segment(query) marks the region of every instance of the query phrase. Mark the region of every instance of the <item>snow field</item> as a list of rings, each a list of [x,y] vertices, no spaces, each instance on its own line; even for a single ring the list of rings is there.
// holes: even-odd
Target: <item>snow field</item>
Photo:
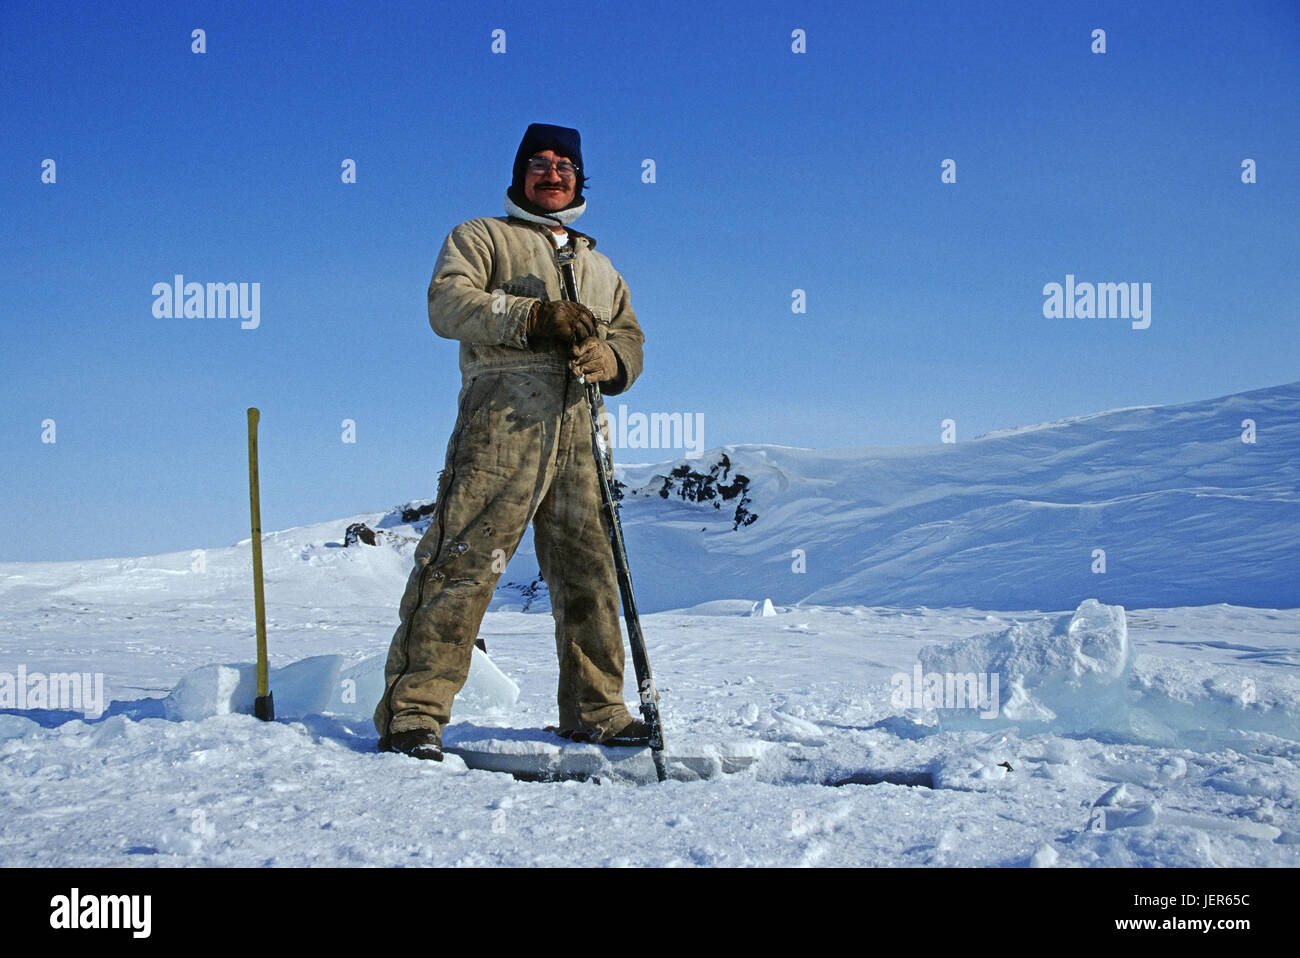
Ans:
[[[669,745],[754,745],[762,759],[746,772],[642,786],[608,773],[601,782],[531,783],[468,768],[452,754],[440,765],[374,752],[375,735],[361,702],[353,714],[308,714],[267,724],[240,713],[171,721],[159,699],[115,700],[105,719],[0,714],[0,863],[7,865],[713,865],[1248,866],[1300,864],[1298,737],[1223,727],[1190,735],[1191,745],[1047,730],[1031,733],[1007,722],[948,730],[938,711],[895,708],[891,677],[911,670],[922,647],[976,640],[1003,649],[1019,618],[967,611],[776,607],[776,616],[750,617],[751,599],[644,617],[664,703]],[[1267,649],[1300,626],[1300,614],[1224,608],[1147,611],[1129,632],[1134,657],[1127,687],[1145,697],[1146,709],[1183,707],[1171,690],[1200,690],[1205,672],[1223,672],[1240,654],[1276,707],[1297,699],[1286,669],[1223,647],[1216,662],[1189,661],[1174,645],[1143,655],[1153,636],[1223,635],[1225,645]],[[490,612],[483,629],[494,664],[518,685],[519,699],[457,704],[452,727],[535,729],[553,721],[555,668],[550,616]],[[314,683],[336,669],[309,660],[277,674],[303,680],[273,686],[278,703],[320,698]],[[181,645],[189,634],[165,606],[146,616],[155,630],[170,627]],[[199,660],[189,679],[171,678],[178,692],[212,670]],[[929,777],[932,788],[887,783],[913,773]],[[866,774],[886,783],[827,785]],[[370,656],[327,651],[349,662],[360,668]],[[387,628],[372,628],[371,644],[387,644]],[[233,635],[225,653],[249,646]],[[337,645],[356,637],[327,633]]]

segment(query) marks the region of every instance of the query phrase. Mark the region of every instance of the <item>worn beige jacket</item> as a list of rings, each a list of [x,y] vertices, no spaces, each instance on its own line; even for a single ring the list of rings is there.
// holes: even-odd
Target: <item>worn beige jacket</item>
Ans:
[[[460,341],[460,366],[464,385],[480,372],[543,367],[565,367],[566,359],[558,350],[530,350],[526,338],[526,319],[534,303],[563,299],[562,287],[555,246],[547,227],[511,217],[469,219],[452,230],[440,251],[427,295],[430,324],[438,335]],[[602,393],[613,394],[626,390],[642,372],[644,336],[633,311],[626,283],[604,254],[595,251],[595,240],[568,227],[576,249],[575,269],[580,300],[591,310],[598,322],[598,335],[612,348],[619,361],[621,376],[601,384]]]

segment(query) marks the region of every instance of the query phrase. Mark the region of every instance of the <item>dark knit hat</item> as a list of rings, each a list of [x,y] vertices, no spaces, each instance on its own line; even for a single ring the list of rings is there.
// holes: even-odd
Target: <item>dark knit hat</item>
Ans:
[[[577,130],[548,124],[534,123],[528,127],[520,144],[514,162],[512,183],[508,192],[512,200],[524,208],[533,206],[524,198],[524,186],[528,159],[539,153],[549,149],[568,158],[579,169],[575,178],[575,194],[571,207],[582,202],[582,192],[586,178],[583,174],[583,165],[580,135]]]

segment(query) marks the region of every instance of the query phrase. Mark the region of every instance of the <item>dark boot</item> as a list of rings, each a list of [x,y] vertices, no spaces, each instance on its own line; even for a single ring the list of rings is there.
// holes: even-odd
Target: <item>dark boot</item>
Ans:
[[[614,747],[650,747],[650,728],[642,719],[634,719],[617,732],[598,740],[599,744]]]
[[[378,750],[382,752],[394,752],[425,760],[442,761],[443,757],[440,736],[434,730],[427,728],[417,728],[381,737],[378,743]]]
[[[610,747],[650,747],[650,730],[648,725],[640,719],[632,719],[616,732],[602,734],[596,729],[564,729],[549,725],[546,730],[559,735],[574,742],[599,744]]]

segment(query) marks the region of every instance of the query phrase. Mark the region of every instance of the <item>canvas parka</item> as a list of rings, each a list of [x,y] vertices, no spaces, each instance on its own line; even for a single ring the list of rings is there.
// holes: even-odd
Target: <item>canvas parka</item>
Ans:
[[[463,386],[479,373],[543,367],[567,368],[567,356],[557,349],[530,350],[526,334],[526,319],[534,303],[563,300],[562,285],[554,243],[548,227],[512,217],[474,218],[455,227],[442,246],[428,291],[428,310],[431,327],[440,336],[460,341],[460,366]],[[581,300],[597,319],[597,335],[609,345],[618,359],[620,376],[600,384],[602,393],[610,396],[627,390],[642,372],[644,336],[632,309],[627,284],[604,254],[596,251],[594,238],[567,228],[575,248],[575,272]]]

